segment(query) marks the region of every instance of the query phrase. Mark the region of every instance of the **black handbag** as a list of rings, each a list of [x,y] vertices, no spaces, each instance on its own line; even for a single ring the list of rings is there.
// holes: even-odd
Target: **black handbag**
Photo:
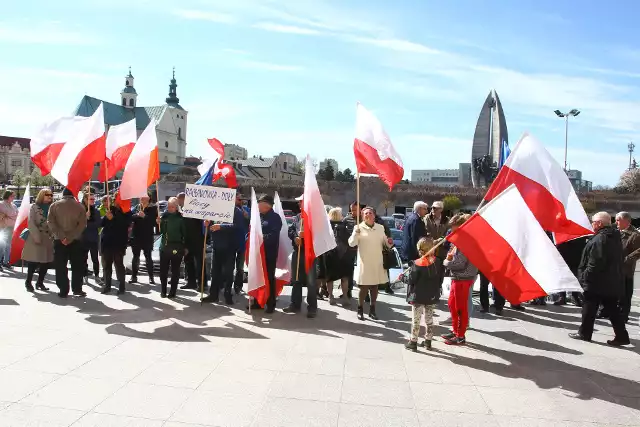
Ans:
[[[386,270],[397,268],[400,268],[397,257],[394,251],[391,249],[384,248],[382,252],[383,260],[383,268]]]

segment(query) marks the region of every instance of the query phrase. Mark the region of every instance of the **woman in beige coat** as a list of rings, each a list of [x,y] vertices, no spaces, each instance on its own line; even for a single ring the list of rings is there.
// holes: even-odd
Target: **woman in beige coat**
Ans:
[[[362,210],[363,222],[356,226],[348,242],[351,247],[358,246],[358,256],[359,272],[357,281],[359,288],[358,318],[364,321],[363,308],[364,300],[369,291],[371,295],[369,317],[377,321],[375,306],[378,294],[378,286],[387,282],[388,278],[387,272],[383,266],[383,250],[390,247],[382,225],[375,223],[375,211],[370,206]]]
[[[28,219],[28,227],[29,233],[24,246],[22,254],[22,259],[28,263],[27,277],[25,283],[26,290],[34,293],[34,289],[31,283],[33,278],[34,273],[38,268],[38,279],[36,283],[36,289],[46,291],[49,289],[44,286],[44,280],[48,269],[53,260],[53,241],[47,221],[49,209],[53,200],[53,193],[48,189],[43,189],[38,193],[35,203],[31,206]]]

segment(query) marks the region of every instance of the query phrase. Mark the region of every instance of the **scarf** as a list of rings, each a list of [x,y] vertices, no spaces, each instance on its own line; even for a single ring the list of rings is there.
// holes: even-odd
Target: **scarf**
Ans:
[[[38,205],[41,209],[42,210],[44,219],[47,219],[49,210],[49,208],[51,204],[38,204]]]

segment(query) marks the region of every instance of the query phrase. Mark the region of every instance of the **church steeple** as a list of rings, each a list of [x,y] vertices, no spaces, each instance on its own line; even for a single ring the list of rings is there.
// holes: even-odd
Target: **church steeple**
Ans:
[[[173,67],[173,73],[172,78],[170,82],[169,89],[169,95],[166,99],[166,103],[168,104],[175,105],[179,104],[179,99],[177,96],[176,88],[177,90],[177,85],[175,77],[175,67]]]
[[[137,93],[134,87],[134,78],[131,72],[131,67],[129,67],[129,72],[125,79],[125,86],[121,93],[121,98],[122,106],[128,108],[133,108],[137,106]]]

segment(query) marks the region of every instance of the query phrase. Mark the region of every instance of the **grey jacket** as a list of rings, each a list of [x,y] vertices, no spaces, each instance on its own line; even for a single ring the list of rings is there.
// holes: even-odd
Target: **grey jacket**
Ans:
[[[453,280],[475,280],[478,273],[478,269],[472,264],[460,250],[456,248],[452,261],[445,259],[443,265],[451,271],[451,276]]]

